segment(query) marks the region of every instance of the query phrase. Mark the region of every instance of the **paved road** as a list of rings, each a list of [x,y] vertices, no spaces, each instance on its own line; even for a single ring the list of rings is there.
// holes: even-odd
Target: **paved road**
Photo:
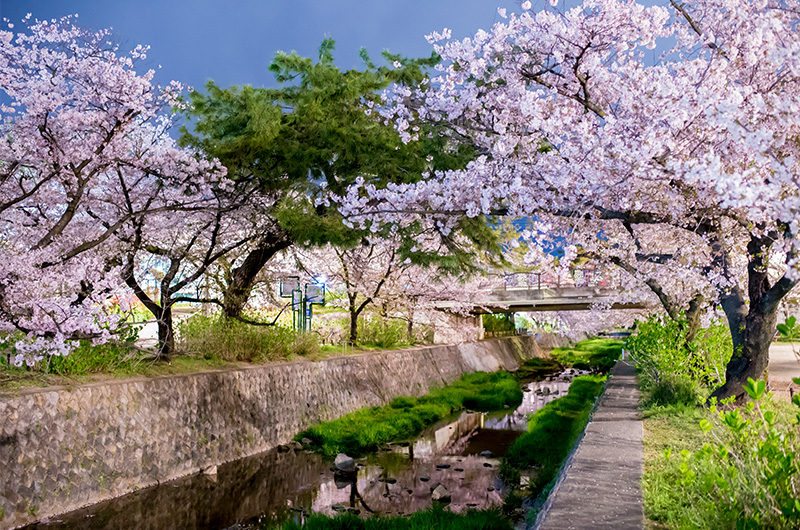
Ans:
[[[538,528],[542,530],[569,529],[642,529],[644,522],[640,482],[643,472],[643,426],[638,409],[639,394],[633,365],[627,362],[618,362],[612,370],[608,384],[583,438],[566,471],[564,478],[551,496],[550,506],[546,510],[543,521]]]
[[[800,393],[800,387],[792,382],[793,377],[800,377],[800,363],[793,352],[791,344],[781,343],[773,343],[770,349],[770,358],[768,370],[768,378],[771,390],[777,395],[788,399],[791,393],[797,394]],[[795,344],[794,347],[800,353],[800,344]]]

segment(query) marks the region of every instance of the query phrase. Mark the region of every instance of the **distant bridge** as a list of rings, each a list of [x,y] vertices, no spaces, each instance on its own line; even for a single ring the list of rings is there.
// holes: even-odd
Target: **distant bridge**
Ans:
[[[621,290],[604,270],[592,269],[578,269],[565,276],[536,273],[518,273],[506,274],[489,279],[475,295],[470,304],[472,314],[525,312],[530,311],[558,311],[587,310],[596,305],[605,305],[612,309],[647,309],[648,305],[641,302],[618,303]],[[463,302],[445,302],[437,303],[437,309],[447,310],[465,307]]]
[[[608,305],[609,309],[646,309],[647,305],[639,302],[633,303],[621,303],[617,302],[619,290],[615,288],[603,287],[563,287],[559,288],[521,289],[498,291],[478,292],[471,304],[471,312],[476,314],[495,313],[509,313],[531,311],[556,311],[587,310],[598,304]],[[457,302],[439,302],[436,308],[445,310],[464,306]]]

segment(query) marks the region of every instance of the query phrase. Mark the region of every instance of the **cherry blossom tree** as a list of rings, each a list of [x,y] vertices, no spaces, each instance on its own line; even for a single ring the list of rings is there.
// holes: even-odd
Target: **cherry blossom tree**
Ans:
[[[204,197],[203,208],[196,211],[170,211],[156,215],[140,216],[131,220],[129,230],[123,230],[117,236],[124,245],[125,259],[121,274],[125,282],[144,306],[155,316],[158,327],[158,357],[169,357],[175,352],[175,340],[173,324],[173,307],[178,302],[215,303],[224,308],[223,302],[203,294],[200,288],[210,268],[221,259],[257,240],[263,232],[257,199],[260,193],[246,185],[232,186],[221,180]],[[148,293],[143,280],[151,276],[158,282],[155,297]]]
[[[63,344],[70,339],[107,339],[118,317],[105,314],[102,303],[119,286],[124,244],[118,236],[149,215],[204,210],[212,183],[224,175],[224,169],[193,151],[177,147],[167,134],[172,122],[167,112],[182,87],[176,82],[165,88],[152,84],[153,70],[137,75],[134,64],[145,57],[147,49],[139,45],[127,54],[119,54],[108,31],[91,32],[78,27],[73,17],[50,21],[31,21],[27,18],[23,32],[0,31],[0,89],[4,103],[0,107],[0,249],[0,331],[25,333],[30,337],[26,344]],[[55,352],[66,353],[69,348],[56,346]]]
[[[326,276],[329,285],[340,285],[344,292],[349,316],[349,342],[354,345],[358,344],[358,320],[365,309],[377,300],[390,277],[399,273],[408,265],[399,260],[399,245],[395,242],[383,240],[379,238],[365,238],[361,244],[350,248],[338,248],[330,245],[321,249],[295,250],[298,262],[307,273]]]
[[[727,367],[726,382],[714,395],[739,395],[747,377],[759,378],[766,367],[779,302],[798,283],[796,243],[800,213],[800,35],[800,6],[796,0],[710,0],[649,6],[630,1],[586,0],[574,9],[530,11],[530,2],[524,2],[522,13],[462,41],[450,41],[448,31],[429,37],[445,60],[441,76],[426,90],[401,89],[383,112],[410,141],[419,122],[434,123],[455,142],[470,144],[480,156],[463,171],[435,172],[420,184],[392,186],[384,191],[366,185],[350,190],[343,211],[356,216],[377,208],[384,219],[402,224],[414,213],[436,211],[471,216],[501,210],[513,216],[536,215],[586,247],[631,266],[633,272],[673,280],[675,272],[692,271],[685,278],[698,283],[686,290],[688,301],[711,286],[727,317],[735,351]],[[669,241],[698,247],[690,252],[674,252]],[[782,275],[771,280],[769,270],[783,259]],[[605,238],[616,239],[618,246],[595,243]]]

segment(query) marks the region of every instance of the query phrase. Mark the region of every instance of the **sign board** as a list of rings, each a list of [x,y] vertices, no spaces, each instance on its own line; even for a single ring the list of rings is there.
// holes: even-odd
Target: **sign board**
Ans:
[[[291,298],[293,295],[293,291],[300,289],[300,281],[299,277],[295,276],[292,276],[281,279],[280,284],[280,296],[283,298]]]
[[[305,284],[305,294],[307,303],[312,304],[325,305],[325,285],[313,284]]]
[[[292,299],[292,307],[293,311],[299,311],[301,307],[302,303],[303,294],[301,290],[297,289],[292,291],[291,295]]]

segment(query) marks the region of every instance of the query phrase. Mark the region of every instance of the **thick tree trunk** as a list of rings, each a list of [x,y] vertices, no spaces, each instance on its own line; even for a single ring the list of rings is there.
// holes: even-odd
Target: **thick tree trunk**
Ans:
[[[158,331],[158,337],[157,358],[167,358],[173,354],[175,349],[172,315],[171,294],[164,291],[167,287],[162,283],[162,290],[160,298],[162,305],[157,304],[142,288],[137,281],[133,273],[133,259],[131,255],[122,275],[125,282],[133,291],[135,295],[156,319]]]
[[[756,380],[761,378],[769,363],[769,349],[777,324],[777,310],[764,311],[757,307],[750,309],[744,319],[735,319],[743,325],[738,328],[730,328],[733,340],[733,355],[726,367],[726,383],[711,395],[719,399],[736,395],[737,399],[743,398],[745,393],[743,386],[749,378]]]
[[[688,309],[685,313],[686,327],[686,334],[685,341],[688,349],[688,345],[695,340],[697,332],[700,329],[701,319],[704,307],[704,300],[703,296],[698,294],[690,301]]]
[[[770,345],[776,331],[778,306],[781,299],[796,285],[797,281],[785,276],[771,286],[767,270],[770,247],[773,241],[769,235],[763,237],[751,236],[747,249],[749,258],[748,269],[748,305],[741,290],[735,288],[721,296],[722,306],[728,320],[734,349],[732,357],[726,367],[726,383],[716,390],[711,396],[719,399],[734,396],[738,399],[743,398],[745,393],[742,387],[749,378],[759,380],[768,366]],[[723,255],[721,263],[728,258]]]
[[[358,342],[358,313],[354,312],[350,312],[350,332],[349,341],[351,345],[355,346]]]
[[[281,231],[277,233],[269,233],[262,240],[260,244],[247,255],[243,263],[238,267],[232,270],[224,293],[223,312],[225,318],[232,319],[241,316],[243,310],[250,297],[256,277],[263,267],[276,253],[289,247],[291,243],[286,233]]]

